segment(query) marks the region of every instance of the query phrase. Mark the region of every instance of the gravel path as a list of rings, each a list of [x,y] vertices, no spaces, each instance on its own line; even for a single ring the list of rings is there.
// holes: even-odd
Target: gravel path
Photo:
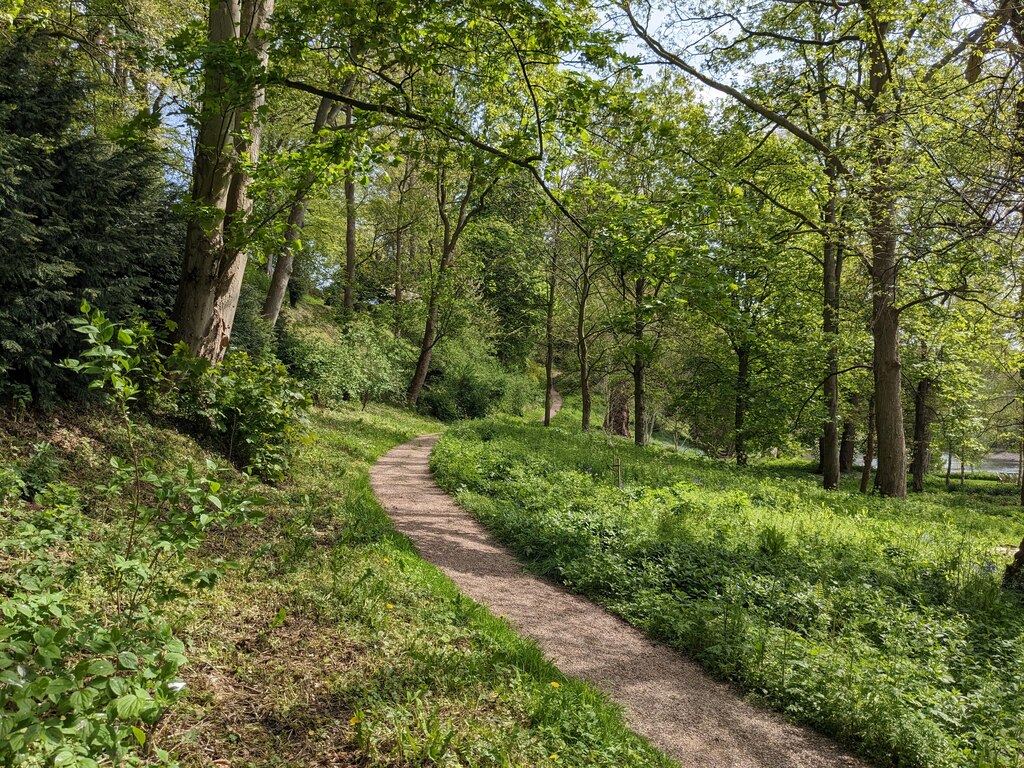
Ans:
[[[487,531],[434,483],[427,461],[438,436],[429,434],[397,447],[381,459],[371,470],[372,487],[399,530],[413,540],[422,556],[442,569],[465,594],[511,622],[519,632],[533,639],[564,674],[591,682],[623,707],[629,727],[688,768],[803,768],[862,767],[866,765],[844,753],[826,738],[785,721],[781,716],[744,702],[734,687],[710,679],[699,666],[667,648],[649,641],[638,631],[591,602],[526,572],[518,561],[494,541]]]

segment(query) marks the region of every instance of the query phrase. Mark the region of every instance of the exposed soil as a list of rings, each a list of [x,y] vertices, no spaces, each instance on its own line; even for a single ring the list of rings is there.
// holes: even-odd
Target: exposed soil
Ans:
[[[738,689],[710,678],[699,666],[670,649],[647,640],[640,632],[589,601],[528,573],[519,561],[495,542],[485,528],[434,483],[427,461],[438,436],[429,434],[397,447],[381,459],[371,470],[372,487],[398,529],[415,543],[423,557],[441,568],[465,594],[507,619],[519,632],[533,639],[565,674],[589,681],[623,707],[629,727],[686,766],[714,768],[820,768],[864,766],[863,762],[847,754],[827,738],[786,721],[782,716],[744,701]]]

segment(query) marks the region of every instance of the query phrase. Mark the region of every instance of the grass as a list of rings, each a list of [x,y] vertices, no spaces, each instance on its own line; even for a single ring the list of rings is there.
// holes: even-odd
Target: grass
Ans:
[[[258,526],[211,535],[200,557],[234,564],[218,585],[175,611],[175,633],[187,643],[186,693],[150,733],[148,745],[169,749],[182,766],[580,766],[671,766],[675,764],[626,729],[618,709],[590,687],[561,675],[533,645],[459,592],[443,574],[417,556],[408,540],[396,533],[369,488],[368,469],[374,460],[398,443],[441,427],[435,422],[399,410],[371,405],[366,411],[347,407],[316,411],[288,484],[263,490],[268,499],[266,520]],[[29,445],[47,438],[55,447],[67,480],[85,489],[102,477],[108,454],[124,448],[102,414],[67,416],[58,423],[3,424],[9,440],[4,457],[30,453]],[[171,431],[146,427],[143,440],[170,463],[203,456],[199,446]]]
[[[600,434],[580,435],[571,402],[556,419],[554,430],[499,417],[457,426],[444,435],[431,460],[439,481],[542,574],[552,576],[698,660],[715,674],[738,682],[752,695],[838,738],[883,766],[1018,766],[1024,764],[1024,680],[1024,615],[1019,594],[1002,590],[998,581],[1008,556],[1000,546],[1019,541],[1024,517],[997,482],[947,494],[935,480],[929,492],[904,501],[821,490],[805,465],[776,463],[744,470],[659,447],[644,449]],[[617,488],[615,459],[622,461],[625,488]]]

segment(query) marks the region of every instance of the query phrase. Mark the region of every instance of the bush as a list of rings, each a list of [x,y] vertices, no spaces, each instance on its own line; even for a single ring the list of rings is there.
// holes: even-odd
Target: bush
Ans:
[[[208,409],[213,415],[211,426],[220,439],[226,455],[246,470],[268,480],[280,480],[285,476],[296,440],[302,428],[304,411],[309,405],[307,396],[281,363],[257,363],[242,351],[228,354],[222,364],[210,368],[207,372],[209,404]]]
[[[143,393],[155,417],[171,421],[184,431],[208,443],[245,471],[269,481],[282,480],[286,474],[294,447],[302,431],[310,398],[280,363],[273,361],[256,361],[243,351],[229,352],[222,363],[214,365],[193,356],[185,345],[179,344],[169,357],[149,361],[156,367]]]
[[[317,402],[327,404],[356,399],[365,406],[368,402],[395,400],[401,398],[411,365],[412,350],[408,343],[394,338],[390,331],[370,318],[357,316],[338,337],[324,330],[305,328],[285,329],[280,348],[280,355],[292,373],[303,382]]]
[[[144,323],[134,330],[111,323],[103,314],[83,303],[86,319],[77,321],[78,328],[99,345],[105,345],[116,359],[131,367],[131,376],[113,375],[108,385],[119,391],[121,387],[130,387],[130,401],[140,400],[154,417],[170,421],[193,436],[206,441],[244,470],[269,481],[281,480],[286,474],[293,449],[302,430],[309,398],[281,363],[270,361],[255,361],[246,352],[229,352],[222,363],[213,365],[192,355],[185,344],[179,343],[168,356],[162,352],[155,333]],[[99,374],[94,348],[83,362],[69,361],[70,367],[92,375]],[[123,338],[133,339],[130,353],[122,346],[109,347]]]
[[[439,348],[435,360],[436,367],[429,378],[420,400],[420,408],[434,417],[447,422],[468,418],[481,418],[497,410],[521,416],[537,395],[537,387],[525,373],[512,373],[505,370],[485,346],[461,338],[455,343],[448,343]]]

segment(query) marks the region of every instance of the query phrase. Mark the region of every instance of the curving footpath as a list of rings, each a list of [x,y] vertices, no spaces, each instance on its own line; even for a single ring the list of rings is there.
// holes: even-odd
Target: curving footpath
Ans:
[[[666,647],[650,642],[637,630],[587,600],[528,573],[515,558],[495,542],[483,526],[435,484],[427,462],[438,436],[426,435],[393,449],[371,469],[371,486],[399,530],[414,542],[422,556],[445,572],[465,594],[511,622],[520,633],[533,639],[564,674],[588,681],[622,706],[630,728],[689,768],[822,768],[866,766],[823,736],[785,721],[780,715],[745,702],[735,687],[712,680],[699,666]]]

